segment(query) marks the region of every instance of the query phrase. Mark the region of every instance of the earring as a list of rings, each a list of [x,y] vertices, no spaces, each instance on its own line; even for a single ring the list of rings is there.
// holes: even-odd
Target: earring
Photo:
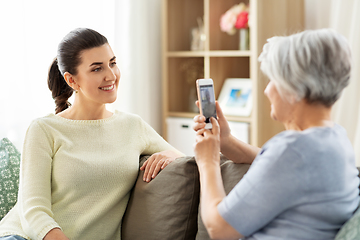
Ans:
[[[78,90],[76,90],[75,92],[77,95],[78,91]]]

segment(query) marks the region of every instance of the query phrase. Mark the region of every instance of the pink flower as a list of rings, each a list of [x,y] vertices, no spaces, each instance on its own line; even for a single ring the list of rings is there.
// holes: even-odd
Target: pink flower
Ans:
[[[247,11],[243,11],[242,13],[241,11],[237,18],[235,25],[236,30],[237,29],[246,28],[248,27],[248,13]]]
[[[235,31],[234,26],[237,20],[237,16],[234,12],[230,11],[227,11],[226,13],[222,15],[220,22],[220,26],[222,31],[226,32],[231,35],[235,33]]]
[[[235,5],[228,10],[221,16],[220,23],[220,27],[222,31],[227,33],[231,35],[235,34],[237,28],[238,29],[243,28],[247,28],[248,26],[248,8],[244,3],[240,3],[240,4]]]

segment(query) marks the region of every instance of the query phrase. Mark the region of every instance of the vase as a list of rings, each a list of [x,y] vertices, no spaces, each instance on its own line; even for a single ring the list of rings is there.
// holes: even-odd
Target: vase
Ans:
[[[239,30],[239,50],[249,50],[249,28],[242,28],[240,29]]]

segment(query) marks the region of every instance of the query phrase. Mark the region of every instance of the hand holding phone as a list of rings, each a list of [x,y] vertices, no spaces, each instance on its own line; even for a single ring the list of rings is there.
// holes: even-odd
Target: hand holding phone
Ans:
[[[198,97],[199,102],[200,112],[201,115],[205,116],[206,120],[205,121],[206,124],[205,129],[212,129],[212,125],[209,118],[214,117],[216,120],[217,116],[216,110],[215,99],[214,88],[212,79],[198,79],[196,82]]]

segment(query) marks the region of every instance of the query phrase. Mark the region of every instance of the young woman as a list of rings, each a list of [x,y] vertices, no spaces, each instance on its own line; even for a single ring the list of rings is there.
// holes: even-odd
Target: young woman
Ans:
[[[116,58],[105,37],[92,29],[76,29],[68,34],[59,45],[57,56],[49,69],[48,84],[56,104],[56,113],[33,121],[26,134],[21,164],[18,202],[0,223],[0,236],[8,236],[0,239],[109,239],[121,239],[121,221],[129,198],[130,192],[137,178],[139,167],[139,156],[145,154],[153,154],[140,169],[145,171],[143,180],[148,182],[157,175],[160,170],[182,154],[167,143],[147,124],[139,117],[135,115],[116,111],[112,113],[106,109],[105,104],[115,102],[120,78],[120,71],[116,64]],[[75,90],[75,98],[72,107],[67,101]]]
[[[195,151],[196,159],[200,173],[201,193],[201,211],[202,219],[211,237],[217,239],[238,239],[244,236],[250,240],[290,239],[295,240],[333,239],[340,228],[352,215],[359,203],[359,182],[353,149],[344,129],[331,120],[331,108],[349,82],[351,67],[351,56],[349,46],[343,36],[329,29],[323,29],[303,32],[286,37],[275,37],[268,40],[259,59],[262,71],[269,77],[270,81],[264,92],[271,102],[271,117],[284,124],[286,130],[269,140],[261,149],[244,143],[233,137],[221,109],[217,105],[218,121],[212,118],[213,131],[205,130],[204,116],[196,116],[194,128],[197,132]],[[252,163],[249,171],[226,197],[220,174],[219,157],[220,150],[227,157],[238,163]]]

